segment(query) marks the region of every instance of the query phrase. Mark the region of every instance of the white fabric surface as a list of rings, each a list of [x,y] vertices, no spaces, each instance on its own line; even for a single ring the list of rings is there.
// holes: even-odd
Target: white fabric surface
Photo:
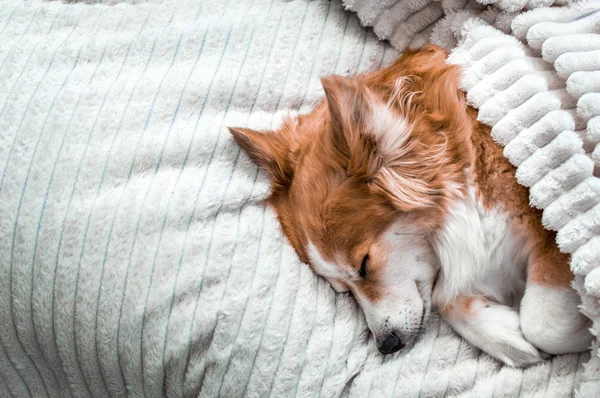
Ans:
[[[488,23],[505,32],[510,32],[512,19],[522,11],[553,6],[577,3],[573,0],[399,0],[380,0],[376,1],[366,0],[343,0],[344,5],[347,9],[355,11],[364,26],[370,26],[380,39],[387,40],[397,49],[401,50],[407,47],[417,48],[429,42],[433,29],[441,29],[445,33],[449,33],[450,27],[445,24],[450,21],[442,22],[446,16],[459,11],[463,13],[467,11],[469,15],[476,15]],[[568,18],[571,14],[563,13],[561,18]],[[454,19],[453,23],[458,23],[459,27],[462,21]],[[543,14],[538,14],[544,20]]]
[[[270,209],[263,206],[269,184],[229,137],[225,126],[275,127],[286,111],[306,111],[322,94],[318,77],[330,73],[353,73],[389,63],[398,55],[334,1],[227,0],[99,5],[11,1],[2,2],[0,19],[0,397],[181,396],[399,396],[404,397],[479,396],[570,396],[580,377],[587,354],[562,356],[523,371],[504,367],[459,339],[444,323],[435,318],[421,341],[405,356],[382,357],[377,352],[361,314],[351,296],[334,294],[331,288],[300,263],[282,235]]]

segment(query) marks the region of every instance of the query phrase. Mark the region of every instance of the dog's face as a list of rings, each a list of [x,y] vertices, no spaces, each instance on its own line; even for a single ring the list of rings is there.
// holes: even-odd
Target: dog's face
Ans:
[[[345,221],[341,218],[334,226],[341,228],[344,241],[347,237],[356,244],[344,244],[329,246],[332,234],[327,233],[327,238],[318,232],[307,234],[307,252],[308,260],[315,272],[329,281],[334,289],[339,292],[351,291],[362,309],[380,352],[386,354],[396,352],[416,338],[422,329],[430,311],[431,293],[436,270],[435,259],[425,232],[415,227],[410,215],[383,216],[379,218],[359,217],[348,215]],[[365,229],[363,225],[371,225]]]
[[[363,311],[380,351],[385,354],[395,352],[412,341],[421,329],[429,313],[432,290],[437,268],[436,259],[429,242],[442,219],[450,185],[454,184],[461,165],[448,165],[453,145],[446,134],[448,129],[457,127],[443,117],[457,113],[435,95],[449,77],[456,78],[454,71],[444,64],[445,55],[435,48],[405,57],[391,67],[378,73],[351,78],[332,76],[322,80],[326,98],[310,114],[287,120],[278,131],[256,131],[239,128],[230,129],[236,141],[267,173],[272,181],[272,195],[270,199],[286,235],[303,261],[311,265],[314,271],[329,281],[337,292],[351,291]],[[432,67],[441,61],[440,70],[420,73],[410,66],[423,64],[423,60],[429,60]],[[461,102],[455,90],[449,101]],[[409,80],[407,72],[416,72]],[[451,163],[461,163],[456,159],[450,159]],[[430,99],[425,91],[433,92]],[[427,72],[437,77],[429,78]]]

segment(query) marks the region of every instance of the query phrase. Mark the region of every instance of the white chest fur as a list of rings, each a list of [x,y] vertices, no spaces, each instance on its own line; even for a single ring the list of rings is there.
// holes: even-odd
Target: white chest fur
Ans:
[[[441,269],[434,293],[434,300],[438,302],[446,302],[459,294],[483,295],[499,303],[513,306],[523,293],[525,285],[525,273],[528,254],[526,239],[516,235],[509,219],[500,208],[485,209],[481,201],[476,198],[474,193],[471,189],[467,196],[457,201],[452,205],[444,226],[433,243],[433,248],[439,258]]]

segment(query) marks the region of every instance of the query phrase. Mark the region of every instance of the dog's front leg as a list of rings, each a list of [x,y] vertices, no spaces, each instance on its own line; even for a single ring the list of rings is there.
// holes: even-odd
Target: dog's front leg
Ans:
[[[491,301],[485,297],[477,296],[459,296],[443,303],[438,303],[438,307],[443,317],[454,329],[460,335],[469,342],[493,357],[513,367],[524,367],[542,360],[542,355],[534,346],[525,339],[520,329],[519,313],[509,307]]]

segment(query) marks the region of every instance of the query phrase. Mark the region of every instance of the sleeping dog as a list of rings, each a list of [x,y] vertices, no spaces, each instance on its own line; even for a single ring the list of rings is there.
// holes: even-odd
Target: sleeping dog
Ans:
[[[558,251],[554,234],[541,227],[541,212],[528,206],[528,190],[516,183],[514,167],[504,158],[501,148],[493,142],[488,128],[477,121],[476,111],[466,105],[464,96],[458,89],[460,68],[445,63],[446,53],[433,45],[417,51],[407,51],[389,68],[353,77],[330,76],[322,79],[325,97],[309,114],[286,120],[277,131],[257,131],[245,128],[230,128],[233,138],[268,175],[272,183],[270,201],[285,233],[301,260],[329,282],[337,292],[351,292],[362,309],[380,352],[389,355],[411,345],[426,325],[433,306],[465,340],[508,365],[519,367],[536,363],[548,355],[584,351],[591,344],[590,321],[578,311],[579,297],[570,286],[569,256]]]

